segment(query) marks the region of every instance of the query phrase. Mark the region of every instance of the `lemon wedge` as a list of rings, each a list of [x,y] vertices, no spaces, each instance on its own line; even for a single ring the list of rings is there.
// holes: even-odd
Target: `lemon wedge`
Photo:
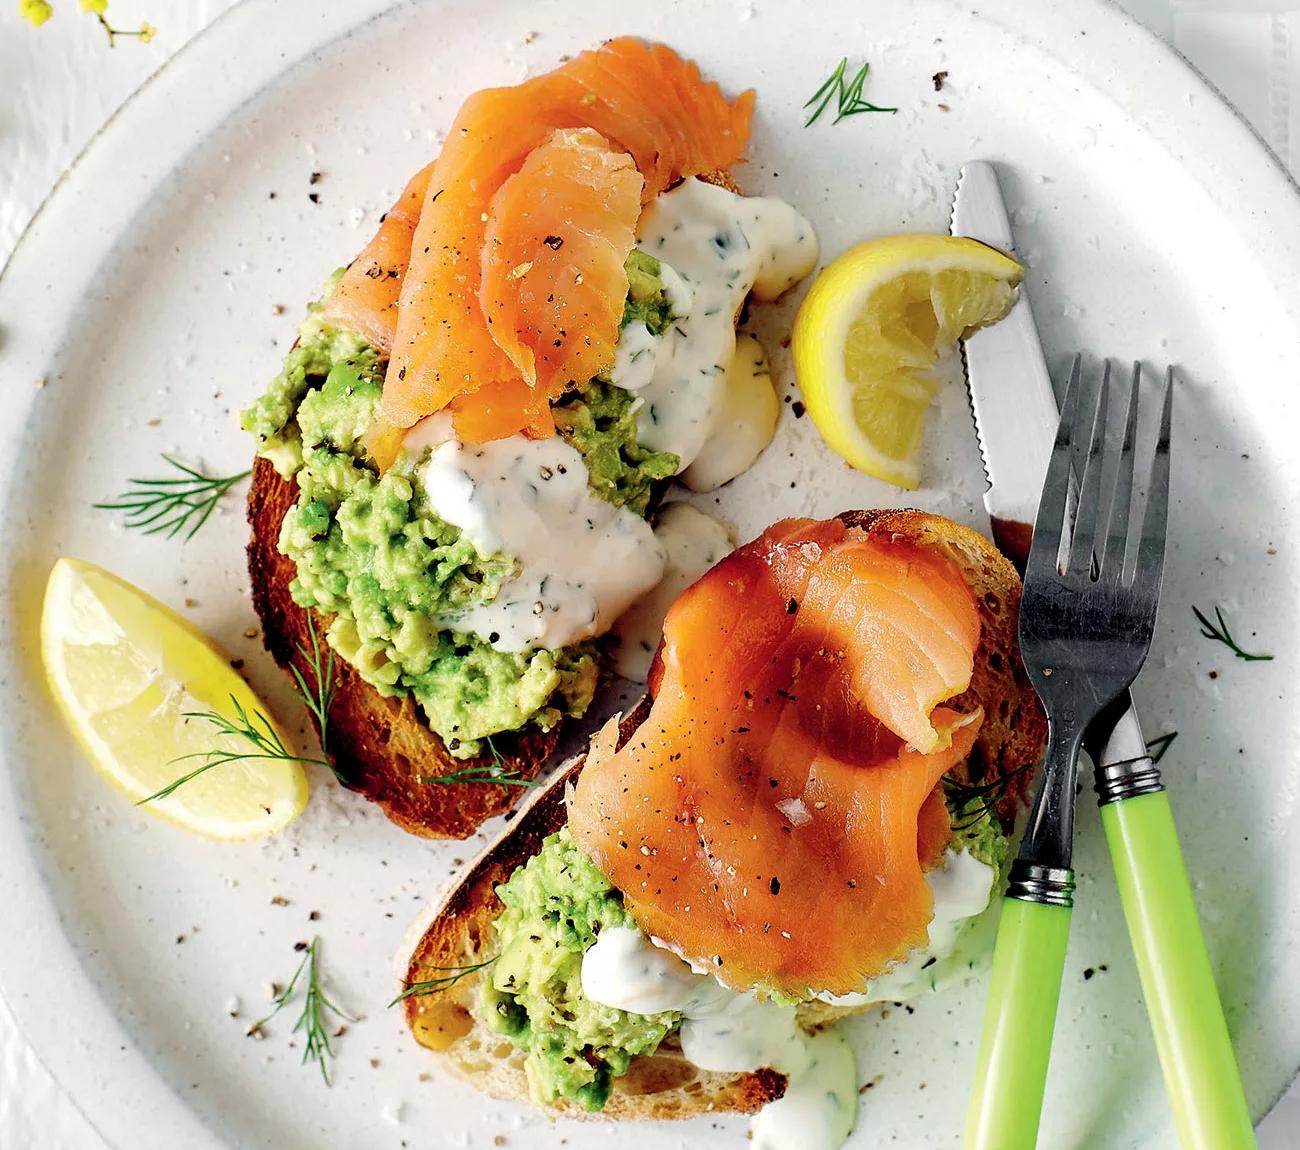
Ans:
[[[844,253],[821,272],[801,306],[791,335],[794,365],[808,413],[830,447],[854,467],[904,488],[915,488],[920,482],[919,454],[927,412],[937,387],[930,374],[942,352],[970,329],[996,322],[1010,310],[1023,272],[1019,264],[999,251],[971,239],[929,234],[905,234],[867,241]]]
[[[287,746],[281,733],[267,719],[267,710],[220,652],[201,632],[150,596],[97,566],[65,557],[55,563],[46,588],[41,625],[41,652],[51,690],[68,724],[98,771],[137,804],[208,761],[211,752],[245,756],[259,750],[243,737],[223,733],[211,720],[186,714],[214,712],[238,722],[237,706],[268,736]],[[142,808],[199,834],[224,841],[261,837],[280,830],[302,812],[309,794],[304,770],[297,760],[242,757],[208,769],[167,795],[144,804]]]

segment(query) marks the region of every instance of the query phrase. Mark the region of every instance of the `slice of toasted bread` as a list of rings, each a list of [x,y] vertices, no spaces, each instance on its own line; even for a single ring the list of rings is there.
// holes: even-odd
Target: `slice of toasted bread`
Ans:
[[[465,838],[486,820],[513,807],[523,791],[516,786],[478,784],[436,785],[419,780],[469,768],[499,765],[523,779],[535,779],[559,742],[560,726],[546,732],[534,728],[493,736],[497,755],[464,760],[450,755],[442,739],[428,726],[413,699],[380,696],[348,663],[337,659],[337,688],[330,714],[329,757],[344,783],[379,805],[393,822],[412,833],[427,838]],[[262,625],[265,646],[286,671],[293,665],[312,682],[310,664],[301,651],[308,642],[308,612],[293,601],[289,588],[297,573],[293,561],[278,551],[281,523],[299,495],[295,481],[282,479],[266,459],[255,460],[247,507],[251,536],[247,551],[253,603]],[[728,171],[701,174],[701,179],[740,193]],[[317,630],[322,633],[330,620],[317,616]]]
[[[329,718],[329,758],[345,783],[379,805],[393,822],[422,837],[463,838],[473,833],[485,820],[512,807],[522,788],[492,784],[437,785],[420,780],[475,766],[488,768],[496,761],[490,756],[467,760],[452,757],[438,735],[429,728],[412,697],[383,697],[343,660],[336,659],[336,690]],[[309,645],[308,613],[291,598],[290,585],[296,575],[295,563],[278,550],[281,523],[299,496],[295,481],[282,479],[268,460],[255,461],[248,503],[251,536],[247,551],[253,602],[262,624],[265,645],[282,667],[294,666],[312,682],[311,664],[302,651]],[[558,729],[546,732],[531,728],[493,738],[504,767],[527,779],[535,778],[558,742]],[[316,626],[322,634],[329,620],[318,616]]]
[[[401,958],[401,974],[408,984],[437,976],[438,969],[461,967],[484,961],[492,942],[492,922],[501,908],[494,889],[540,849],[543,839],[565,824],[564,789],[582,767],[581,755],[568,763],[521,808],[511,826],[477,858],[445,896],[430,907],[411,933],[417,938],[409,958]],[[739,1075],[701,1071],[685,1059],[673,1038],[652,1055],[635,1058],[628,1074],[617,1080],[601,1118],[684,1118],[712,1111],[753,1112],[785,1090],[785,1077],[768,1069]],[[408,1024],[418,1042],[437,1053],[448,1068],[485,1092],[500,1098],[528,1098],[528,1088],[521,1052],[505,1038],[482,1026],[470,1011],[479,980],[471,974],[440,994],[407,998],[403,1004]],[[620,743],[627,740],[650,711],[645,698],[620,723]],[[561,1103],[552,1109],[571,1117],[594,1117],[575,1104]]]
[[[983,629],[971,688],[952,704],[959,709],[983,705],[987,717],[966,768],[973,782],[1016,773],[998,810],[1008,828],[1044,744],[1045,720],[1021,666],[1016,639],[1021,582],[1012,565],[982,535],[942,518],[915,511],[844,512],[843,521],[868,531],[902,535],[942,550],[960,565],[977,598]],[[512,826],[485,850],[411,929],[411,949],[399,955],[399,974],[405,985],[437,977],[438,971],[472,965],[491,957],[492,923],[501,908],[494,889],[539,850],[543,839],[566,823],[565,788],[581,771],[585,758],[576,756],[521,810]],[[625,1078],[616,1079],[603,1118],[677,1118],[709,1111],[751,1112],[785,1090],[783,1076],[767,1071],[732,1075],[703,1072],[686,1061],[673,1041],[651,1056],[637,1056]],[[522,1056],[516,1046],[481,1025],[470,1009],[479,991],[479,975],[469,974],[441,993],[407,998],[403,1004],[412,1035],[453,1072],[496,1097],[525,1098],[529,1095]],[[862,1010],[815,1002],[801,1007],[801,1020],[810,1028]],[[645,699],[620,722],[620,745],[627,740],[650,712]],[[578,1107],[561,1105],[556,1111],[583,1117]]]

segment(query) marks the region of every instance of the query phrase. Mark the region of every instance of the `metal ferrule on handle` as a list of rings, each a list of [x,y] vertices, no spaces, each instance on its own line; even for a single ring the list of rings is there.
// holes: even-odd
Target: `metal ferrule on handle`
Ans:
[[[1127,799],[1162,792],[1165,788],[1161,775],[1147,749],[1130,693],[1126,691],[1093,722],[1085,737],[1085,746],[1095,765],[1094,786],[1100,807]]]
[[[1149,794],[1163,792],[1165,787],[1160,773],[1149,754],[1138,758],[1098,766],[1094,773],[1094,788],[1101,806]]]
[[[1075,885],[1073,869],[1048,866],[1017,859],[1012,865],[1005,897],[1022,901],[1072,908]]]

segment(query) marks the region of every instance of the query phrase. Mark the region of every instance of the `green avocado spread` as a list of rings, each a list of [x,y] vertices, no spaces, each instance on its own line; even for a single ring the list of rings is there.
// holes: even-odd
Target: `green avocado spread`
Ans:
[[[1004,879],[1009,870],[1012,853],[1012,842],[1003,832],[998,819],[989,809],[988,800],[967,799],[959,804],[950,803],[950,818],[953,830],[952,850],[965,850],[975,859],[994,869]]]
[[[510,555],[481,555],[460,530],[435,515],[416,473],[423,456],[405,453],[382,475],[360,441],[377,418],[385,361],[360,335],[326,324],[317,305],[311,305],[297,342],[266,391],[244,411],[241,423],[282,477],[295,479],[301,494],[283,523],[278,547],[298,568],[291,592],[298,603],[334,617],[327,634],[330,645],[383,695],[411,694],[454,755],[478,754],[484,737],[533,725],[547,729],[565,716],[585,713],[597,684],[597,648],[593,640],[554,650],[500,651],[476,635],[446,630],[438,616],[491,600],[515,568]],[[555,408],[556,429],[584,456],[592,492],[611,503],[645,515],[655,482],[676,473],[677,457],[643,448],[637,443],[633,395],[600,378],[560,399]],[[657,260],[633,252],[625,323],[634,318],[667,324],[668,313]]]
[[[681,1018],[673,1012],[641,1016],[591,1002],[582,992],[581,973],[582,957],[604,928],[635,925],[620,896],[564,829],[546,838],[540,851],[496,889],[504,908],[495,923],[497,956],[480,1002],[482,1020],[523,1049],[530,1090],[539,1103],[570,1099],[595,1112],[603,1108],[614,1078],[625,1073],[633,1056],[653,1052]]]

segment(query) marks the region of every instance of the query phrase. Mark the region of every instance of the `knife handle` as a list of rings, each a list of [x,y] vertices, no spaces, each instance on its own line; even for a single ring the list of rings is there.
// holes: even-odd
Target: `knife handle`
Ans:
[[[1071,907],[1006,897],[1004,903],[996,942],[975,1081],[970,1101],[964,1141],[965,1150],[1035,1150],[1070,923]]]
[[[1167,794],[1161,790],[1107,803],[1100,810],[1181,1147],[1185,1150],[1252,1150],[1256,1144],[1238,1070],[1200,926]]]

